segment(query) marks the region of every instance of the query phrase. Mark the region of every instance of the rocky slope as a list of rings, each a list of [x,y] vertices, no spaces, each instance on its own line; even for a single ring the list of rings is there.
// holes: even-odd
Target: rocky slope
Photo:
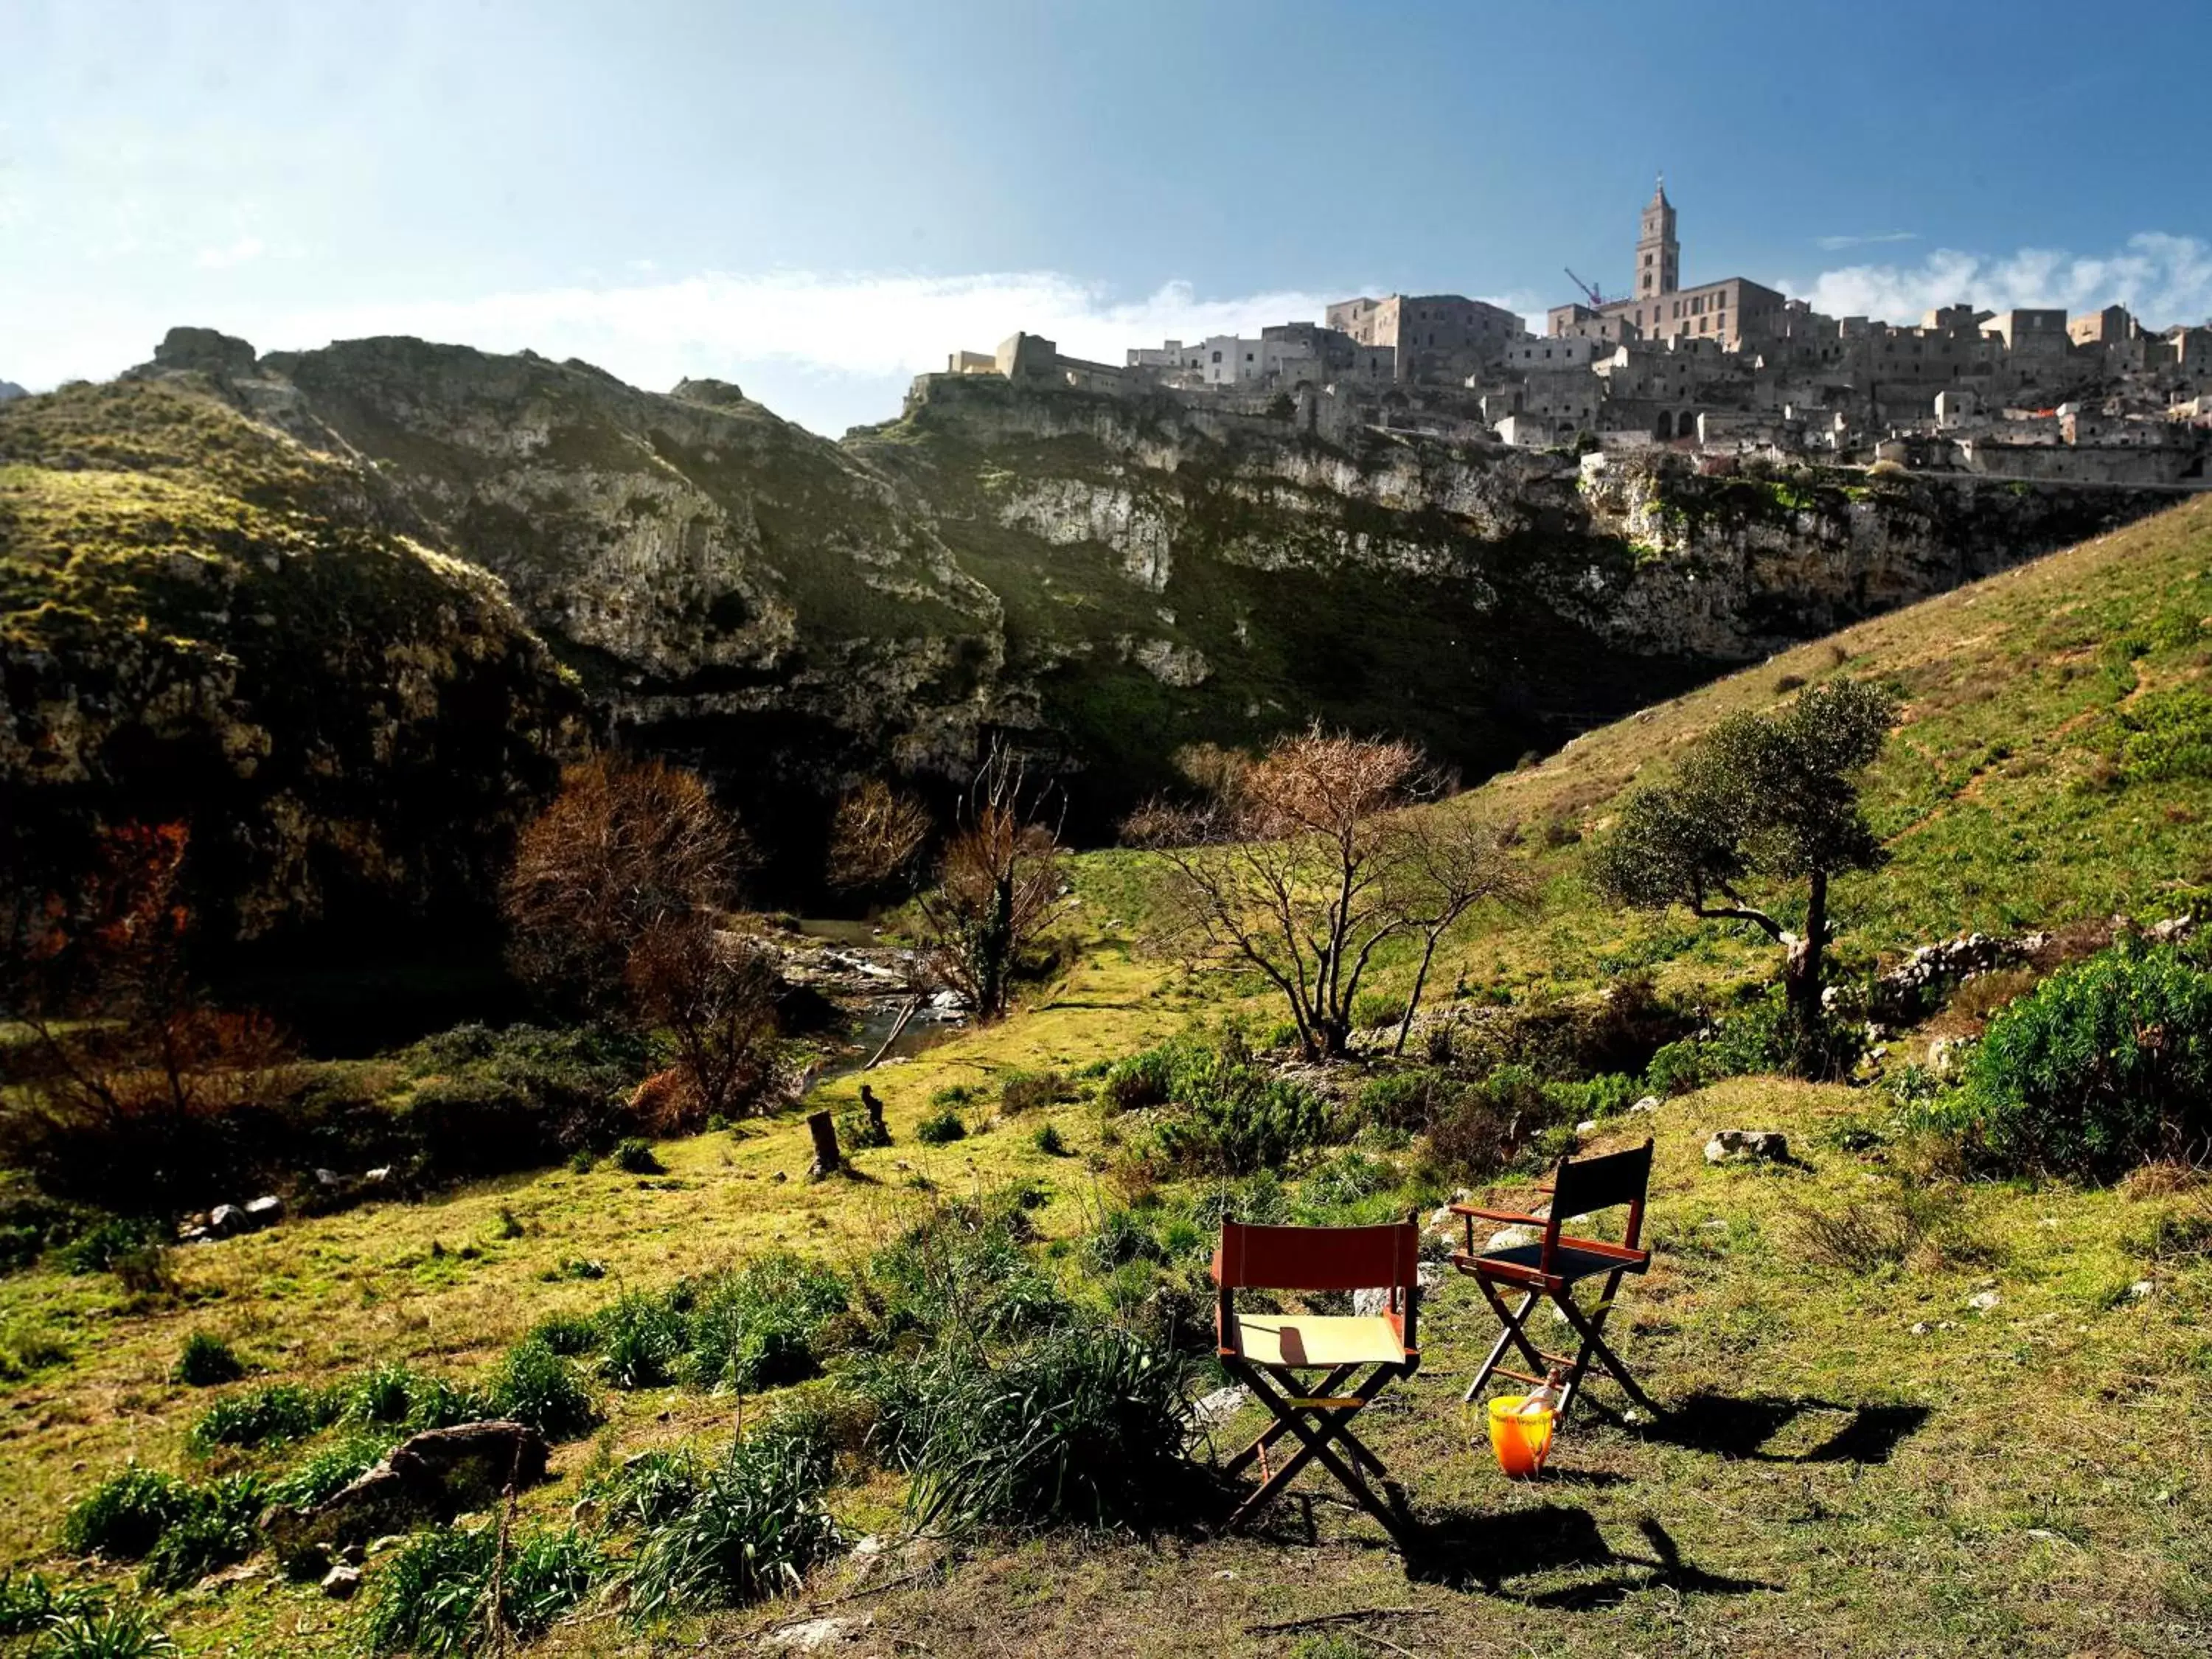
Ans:
[[[435,685],[492,658],[509,702],[499,743],[548,757],[574,722],[576,695],[552,676],[550,652],[614,734],[713,773],[802,884],[830,794],[867,770],[892,769],[942,790],[961,777],[986,730],[1011,729],[1063,767],[1079,830],[1097,832],[1192,741],[1242,742],[1310,720],[1413,733],[1472,774],[1489,771],[1727,665],[2094,532],[2160,503],[2125,492],[1801,472],[1788,478],[1699,478],[1682,462],[1589,469],[1570,459],[1381,430],[1325,397],[1244,409],[1018,387],[994,377],[924,379],[899,420],[829,443],[713,381],[645,393],[586,365],[387,338],[258,357],[246,343],[182,329],[124,383],[15,403],[0,420],[0,451],[36,476],[37,526],[14,509],[33,543],[17,611],[52,603],[71,538],[55,527],[100,490],[102,542],[144,565],[168,534],[167,488],[215,492],[228,539],[202,526],[193,556],[239,584],[378,556],[421,589],[405,605],[375,582],[328,613],[343,647],[291,640],[296,672],[362,729],[343,772],[384,764],[371,731],[407,696],[371,686],[375,653],[432,652]],[[209,644],[185,700],[222,763],[268,803],[297,798],[266,775],[316,766],[258,719],[217,717],[254,699],[223,677],[273,647],[243,619],[282,611],[225,590],[167,599]],[[119,580],[80,605],[88,632],[68,647],[11,643],[10,707],[49,750],[114,745],[55,733],[114,704],[98,678],[149,602]],[[249,912],[302,889],[289,877],[253,887]],[[138,453],[142,426],[170,432],[179,453]],[[226,482],[234,453],[283,475]],[[263,828],[240,839],[290,848],[299,836]],[[302,537],[323,553],[303,565],[282,555]],[[157,412],[190,405],[189,433]]]
[[[9,885],[67,879],[88,854],[91,826],[126,819],[189,824],[192,894],[216,937],[259,939],[322,921],[364,930],[479,905],[516,821],[549,794],[561,760],[587,740],[590,714],[580,689],[527,627],[494,576],[395,530],[362,470],[251,419],[196,377],[163,377],[18,400],[0,410],[0,844]]]

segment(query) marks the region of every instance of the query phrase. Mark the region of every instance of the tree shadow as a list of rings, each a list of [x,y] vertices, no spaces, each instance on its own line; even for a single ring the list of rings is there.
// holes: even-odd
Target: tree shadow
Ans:
[[[1405,1567],[1409,1579],[1464,1591],[1477,1589],[1534,1607],[1574,1611],[1609,1605],[1640,1590],[1664,1587],[1686,1595],[1740,1595],[1777,1587],[1763,1582],[1712,1574],[1683,1560],[1677,1545],[1657,1521],[1646,1516],[1636,1523],[1651,1553],[1626,1554],[1611,1547],[1588,1510],[1547,1503],[1535,1509],[1495,1512],[1451,1511],[1412,1526]],[[1509,1589],[1509,1581],[1552,1571],[1613,1569],[1597,1580],[1529,1595]]]
[[[1650,1439],[1739,1459],[1793,1463],[1851,1462],[1865,1465],[1886,1463],[1901,1442],[1918,1429],[1931,1413],[1926,1406],[1892,1404],[1849,1407],[1817,1400],[1793,1400],[1768,1395],[1740,1398],[1701,1391],[1672,1404],[1664,1417],[1630,1430]],[[1847,1419],[1829,1437],[1805,1451],[1776,1452],[1765,1449],[1768,1442],[1793,1421],[1808,1413],[1838,1413]]]

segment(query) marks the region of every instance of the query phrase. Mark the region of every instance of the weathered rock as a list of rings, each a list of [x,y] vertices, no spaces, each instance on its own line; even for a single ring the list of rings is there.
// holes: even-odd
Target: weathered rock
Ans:
[[[1492,1252],[1519,1248],[1540,1242],[1542,1235],[1534,1229],[1525,1226],[1515,1225],[1500,1229],[1491,1235],[1484,1246],[1485,1251]]]
[[[1212,1428],[1231,1419],[1249,1398],[1249,1389],[1242,1385],[1229,1384],[1204,1395],[1192,1405],[1192,1413],[1194,1423],[1201,1428]]]
[[[1962,1074],[1966,1054],[1972,1050],[1972,1043],[1969,1039],[1954,1037],[1938,1037],[1930,1042],[1925,1063],[1929,1073],[1940,1082],[1955,1082]]]
[[[216,1205],[210,1212],[204,1231],[210,1236],[218,1238],[228,1237],[246,1230],[247,1224],[246,1212],[240,1206],[227,1203]]]
[[[296,1577],[330,1570],[331,1551],[433,1522],[446,1523],[459,1514],[493,1504],[511,1480],[520,1490],[544,1480],[550,1451],[542,1435],[525,1424],[490,1419],[416,1433],[337,1493],[311,1509],[274,1507],[263,1518],[263,1528],[279,1559]]]
[[[836,1615],[825,1615],[781,1626],[764,1633],[758,1640],[757,1651],[773,1653],[814,1653],[842,1645],[866,1626],[868,1620]]]
[[[1709,1164],[1717,1164],[1735,1162],[1787,1162],[1790,1157],[1786,1135],[1781,1132],[1730,1128],[1717,1131],[1705,1146],[1705,1158]]]
[[[361,1568],[353,1565],[340,1565],[332,1566],[319,1583],[323,1595],[339,1600],[350,1600],[358,1589],[362,1577]]]
[[[282,1199],[275,1195],[265,1195],[249,1201],[244,1207],[244,1213],[248,1224],[257,1229],[272,1224],[283,1218],[285,1209]]]
[[[2002,1297],[1996,1291],[1987,1290],[1979,1292],[1969,1298],[1966,1306],[1972,1311],[1984,1312],[1993,1310],[2001,1304]]]
[[[1648,1095],[1635,1102],[1627,1109],[1630,1113],[1638,1114],[1656,1113],[1662,1103],[1656,1095]]]

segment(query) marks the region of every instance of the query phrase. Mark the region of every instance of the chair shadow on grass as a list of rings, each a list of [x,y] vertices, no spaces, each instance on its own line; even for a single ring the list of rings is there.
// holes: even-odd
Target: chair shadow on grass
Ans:
[[[1778,1587],[1766,1583],[1711,1573],[1683,1560],[1672,1537],[1656,1520],[1646,1516],[1635,1523],[1650,1553],[1620,1553],[1609,1545],[1588,1510],[1547,1503],[1535,1509],[1498,1511],[1444,1510],[1417,1522],[1405,1562],[1408,1579],[1465,1591],[1476,1589],[1533,1607],[1573,1611],[1610,1606],[1641,1590],[1665,1588],[1684,1595],[1741,1595]],[[1608,1569],[1596,1580],[1525,1594],[1508,1588],[1510,1582],[1540,1573]]]
[[[1777,1462],[1881,1464],[1887,1462],[1899,1443],[1918,1429],[1930,1414],[1928,1407],[1899,1404],[1844,1406],[1817,1400],[1797,1400],[1766,1395],[1738,1398],[1703,1391],[1670,1403],[1665,1417],[1632,1430],[1646,1438],[1733,1458]],[[1844,1414],[1847,1419],[1823,1440],[1805,1451],[1766,1450],[1767,1443],[1798,1418],[1812,1413]]]

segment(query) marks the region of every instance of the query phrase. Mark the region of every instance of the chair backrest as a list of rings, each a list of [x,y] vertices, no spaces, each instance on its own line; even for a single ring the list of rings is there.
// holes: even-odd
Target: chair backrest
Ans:
[[[1418,1285],[1419,1228],[1412,1222],[1360,1227],[1304,1227],[1252,1225],[1224,1220],[1216,1264],[1218,1281],[1224,1291],[1238,1288],[1334,1291]]]
[[[1622,1241],[1631,1248],[1638,1246],[1653,1154],[1653,1142],[1648,1139],[1639,1147],[1581,1160],[1563,1159],[1555,1173],[1545,1244],[1547,1257],[1565,1220],[1625,1205],[1630,1208]]]

